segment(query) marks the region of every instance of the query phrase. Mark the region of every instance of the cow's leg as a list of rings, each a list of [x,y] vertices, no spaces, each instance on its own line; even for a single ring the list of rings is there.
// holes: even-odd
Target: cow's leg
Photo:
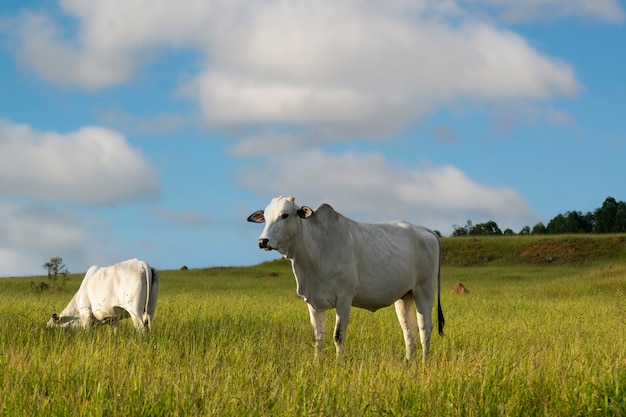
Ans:
[[[143,312],[136,305],[131,308],[133,309],[129,308],[125,311],[120,311],[118,314],[120,321],[126,312],[129,315],[132,321],[134,326],[138,332],[144,334],[149,330],[149,326],[144,320],[143,316]]]
[[[341,356],[343,352],[344,343],[346,338],[346,334],[347,326],[349,321],[351,302],[344,302],[336,306],[336,320],[334,332],[333,336],[336,348],[337,357]]]
[[[418,326],[418,322],[416,314],[416,310],[415,301],[413,293],[408,293],[402,298],[398,300],[394,303],[395,308],[398,319],[403,331],[406,349],[406,360],[409,361],[413,358],[416,348],[416,339],[419,331]]]
[[[416,293],[415,295],[415,299],[417,306],[417,321],[419,329],[423,355],[423,362],[425,363],[428,361],[432,328],[433,328],[432,321],[432,315],[433,299],[432,295]]]
[[[113,318],[111,322],[111,326],[115,335],[119,334],[121,325],[120,321],[122,321],[118,318]]]
[[[325,311],[318,311],[314,309],[311,305],[307,304],[309,311],[310,318],[311,324],[314,332],[315,352],[316,359],[322,352],[324,341],[326,321],[326,316]]]
[[[142,333],[146,332],[148,328],[144,322],[144,321],[141,315],[137,314],[132,314],[130,315],[134,326],[138,332]]]
[[[93,326],[93,314],[91,308],[85,307],[81,309],[80,310],[80,317],[79,322],[80,322],[79,326],[81,329],[88,330],[92,328]]]

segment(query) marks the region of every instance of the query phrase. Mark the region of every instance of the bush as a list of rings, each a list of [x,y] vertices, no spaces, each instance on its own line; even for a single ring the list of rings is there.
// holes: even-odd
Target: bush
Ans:
[[[54,288],[63,289],[65,286],[68,277],[69,271],[64,264],[61,257],[52,257],[49,262],[44,263],[43,267],[47,269],[48,273],[48,279],[51,281],[50,288]]]

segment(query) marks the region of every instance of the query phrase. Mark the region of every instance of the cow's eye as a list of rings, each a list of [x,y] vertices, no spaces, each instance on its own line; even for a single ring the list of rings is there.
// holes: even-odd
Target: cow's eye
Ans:
[[[281,219],[286,219],[289,215],[288,213],[284,213],[281,215]]]

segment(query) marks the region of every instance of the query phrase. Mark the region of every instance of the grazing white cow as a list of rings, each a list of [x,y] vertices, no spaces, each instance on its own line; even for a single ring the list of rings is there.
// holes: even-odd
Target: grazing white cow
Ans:
[[[267,223],[259,239],[259,248],[266,250],[276,250],[291,260],[298,293],[307,302],[314,333],[316,354],[322,350],[325,331],[325,309],[337,308],[334,334],[337,356],[342,353],[351,306],[367,309],[373,311],[394,304],[404,334],[407,361],[414,356],[418,331],[421,339],[424,363],[428,360],[432,325],[431,313],[436,289],[438,302],[438,331],[443,335],[444,317],[439,301],[440,287],[440,243],[437,235],[431,230],[399,221],[383,223],[359,223],[345,217],[325,203],[314,211],[305,206],[300,208],[294,202],[294,198],[281,196],[272,200],[265,210],[256,211],[247,218],[248,222]]]
[[[47,328],[58,327],[80,327],[85,329],[97,324],[116,323],[119,319],[130,317],[138,331],[145,331],[151,327],[154,317],[159,290],[160,280],[159,272],[144,262],[137,259],[131,259],[106,267],[91,266],[87,272],[77,292],[63,311],[59,314],[54,313],[47,324]]]

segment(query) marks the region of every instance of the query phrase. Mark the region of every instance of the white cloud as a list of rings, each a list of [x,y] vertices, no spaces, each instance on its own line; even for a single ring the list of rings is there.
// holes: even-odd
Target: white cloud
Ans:
[[[165,1],[94,0],[87,2],[80,0],[60,0],[60,8],[70,17],[76,19],[75,33],[71,33],[43,13],[23,12],[15,21],[12,27],[19,43],[13,47],[20,62],[32,69],[39,77],[55,84],[79,87],[88,90],[96,90],[128,82],[140,66],[146,62],[158,47],[195,46],[199,43],[203,43],[214,7],[204,0],[186,0],[184,5]]]
[[[38,14],[24,13],[15,25],[18,29],[17,33],[21,42],[19,47],[14,47],[19,62],[28,67],[43,79],[54,84],[69,86],[78,86],[87,90],[96,90],[106,86],[123,83],[129,79],[135,71],[137,64],[135,57],[126,50],[115,45],[105,49],[99,48],[92,48],[88,45],[77,45],[75,41],[68,41],[61,38],[61,33],[55,22],[51,21],[47,16]]]
[[[106,258],[105,250],[107,243],[105,228],[103,224],[95,224],[89,220],[70,213],[39,205],[10,203],[0,201],[0,276],[43,275],[47,272],[41,266],[52,257],[61,256],[71,272],[83,271],[96,260]]]
[[[185,48],[197,51],[203,65],[195,75],[188,75],[180,90],[197,102],[206,121],[219,126],[274,124],[308,128],[320,125],[333,129],[338,136],[355,135],[379,136],[399,131],[438,105],[460,99],[489,101],[512,100],[541,100],[576,94],[579,88],[573,69],[567,64],[539,52],[521,36],[473,16],[466,2],[400,1],[380,3],[366,0],[299,2],[238,0],[228,1],[182,0],[178,2],[142,0],[63,0],[60,4],[63,11],[77,21],[77,28],[72,32],[61,30],[59,23],[42,14],[22,13],[15,21],[16,40],[14,50],[22,63],[50,82],[93,90],[128,82],[149,58],[164,48]],[[591,6],[581,0],[575,3],[575,10],[587,10]]]
[[[385,10],[345,6],[332,8],[326,3],[289,8],[282,3],[270,3],[267,7],[255,9],[245,22],[238,22],[211,55],[211,64],[186,87],[198,102],[206,119],[212,123],[230,125],[262,123],[282,123],[299,126],[323,125],[358,134],[363,132],[388,133],[400,129],[440,104],[463,98],[491,101],[518,99],[543,100],[556,96],[576,94],[579,87],[571,66],[539,53],[518,34],[467,18],[458,23],[420,16],[400,17],[393,8]]]
[[[194,97],[199,102],[205,119],[214,124],[225,125],[276,123],[284,123],[290,125],[310,125],[321,124],[340,127],[349,127],[367,124],[367,120],[377,120],[377,124],[394,126],[410,117],[407,108],[413,106],[403,100],[378,94],[365,90],[360,91],[354,86],[346,85],[332,88],[319,83],[294,83],[257,78],[254,74],[245,74],[237,75],[230,72],[208,71],[196,79],[193,90],[197,92]]]
[[[0,119],[0,194],[7,196],[22,196],[59,201],[64,201],[95,205],[109,205],[137,199],[155,198],[160,192],[160,185],[155,170],[141,152],[131,147],[121,135],[114,131],[96,127],[88,127],[66,134],[38,131],[26,125],[19,125]]]
[[[378,221],[399,218],[439,230],[444,234],[451,233],[453,224],[464,224],[468,218],[477,221],[495,220],[502,228],[510,227],[517,230],[526,225],[535,224],[537,220],[529,206],[515,190],[509,187],[484,185],[474,181],[457,168],[450,166],[433,166],[425,164],[414,167],[392,165],[381,155],[376,153],[331,155],[318,151],[308,151],[294,155],[269,159],[265,165],[240,173],[238,183],[266,196],[293,195],[300,205],[310,205],[314,208],[324,202],[331,204],[335,209],[358,220]]]

